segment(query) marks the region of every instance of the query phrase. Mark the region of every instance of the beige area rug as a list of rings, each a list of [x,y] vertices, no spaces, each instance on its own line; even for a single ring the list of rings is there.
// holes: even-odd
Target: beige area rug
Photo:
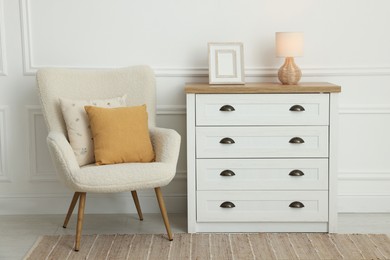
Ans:
[[[138,234],[134,235],[83,235],[81,242],[81,248],[79,252],[72,251],[74,236],[69,235],[57,236],[43,236],[39,238],[34,246],[24,259],[138,259],[194,259],[233,259],[237,260],[246,259],[307,259],[311,260],[318,259],[390,259],[390,239],[385,235],[303,233],[248,233],[240,234],[234,233],[232,234],[175,234],[172,242],[168,241],[165,235]]]

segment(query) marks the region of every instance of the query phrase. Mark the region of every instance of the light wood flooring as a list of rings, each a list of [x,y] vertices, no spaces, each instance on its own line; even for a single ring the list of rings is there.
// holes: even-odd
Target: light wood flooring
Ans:
[[[62,225],[65,215],[63,215],[24,215],[0,216],[0,259],[3,260],[21,259],[31,247],[39,236],[44,235],[75,234],[75,215],[71,218],[67,229],[63,229]],[[158,234],[165,233],[165,228],[160,214],[144,214],[144,221],[139,221],[136,214],[108,214],[102,215],[90,214],[85,216],[84,223],[83,234],[118,234],[150,233]],[[390,214],[339,214],[339,233],[369,233],[390,234]],[[186,232],[186,214],[169,214],[171,226],[173,233],[182,233]]]

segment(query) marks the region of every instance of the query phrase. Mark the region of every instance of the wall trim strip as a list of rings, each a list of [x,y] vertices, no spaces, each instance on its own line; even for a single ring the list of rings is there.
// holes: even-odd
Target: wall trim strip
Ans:
[[[379,105],[348,105],[340,106],[340,114],[390,114],[390,105],[381,104]]]
[[[58,181],[57,173],[53,170],[48,172],[44,171],[39,171],[37,165],[37,152],[36,127],[36,118],[39,116],[43,116],[40,106],[36,105],[29,105],[31,106],[26,106],[27,112],[28,127],[27,128],[28,151],[29,159],[29,179],[31,182],[42,181],[46,182],[47,181]]]
[[[31,26],[30,20],[29,5],[29,1],[27,0],[20,0],[19,6],[20,6],[21,31],[22,37],[22,51],[23,65],[24,75],[35,75],[36,72],[38,68],[33,65],[32,64],[31,41],[30,24]]]
[[[30,0],[20,0],[21,25],[22,37],[23,55],[24,75],[29,75],[33,76],[40,67],[57,67],[80,68],[76,65],[72,66],[66,66],[59,64],[34,64],[32,53],[31,24],[30,17],[31,17],[29,5],[30,5]],[[306,67],[301,67],[303,78],[308,77],[348,76],[390,76],[390,66],[384,66],[380,67]],[[156,67],[152,66],[157,77],[208,77],[208,67]],[[272,67],[254,67],[245,69],[245,76],[249,78],[252,77],[276,77],[277,75],[278,68]],[[85,69],[95,69],[92,67],[81,67]]]
[[[156,114],[159,115],[181,115],[186,114],[186,106],[184,105],[157,105],[156,110]],[[34,111],[34,113],[41,115],[43,115],[40,105],[27,105],[26,108],[29,111]]]
[[[354,114],[364,115],[365,114],[390,114],[390,105],[384,105],[381,104],[377,105],[350,105],[340,106],[339,110],[339,114],[343,115]],[[157,105],[156,110],[156,115],[186,115],[186,105]],[[40,114],[42,114],[40,105],[29,105],[27,109],[38,109]]]
[[[0,65],[0,76],[6,76],[7,74],[7,59],[6,50],[5,31],[4,11],[4,0],[0,0],[0,58],[1,56]]]
[[[365,171],[339,171],[338,178],[338,180],[343,181],[390,181],[390,171],[378,171],[369,170]]]
[[[355,194],[357,195],[351,194],[339,194],[338,199],[338,212],[343,213],[388,213],[390,210],[390,194]]]
[[[186,106],[184,105],[158,105],[156,109],[156,114],[159,115],[185,115],[186,113]]]
[[[8,106],[0,106],[0,182],[10,182],[10,179],[8,175],[7,158],[7,147],[8,149],[7,140],[8,140],[7,135],[7,125],[6,125],[8,121]]]
[[[356,68],[348,67],[340,68],[336,67],[330,68],[316,68],[302,68],[302,78],[316,77],[345,76],[349,76],[353,77],[360,76],[390,76],[390,67],[378,67]],[[157,78],[172,77],[208,77],[208,68],[160,68],[152,66],[153,69]],[[56,64],[36,65],[31,64],[31,58],[29,52],[30,47],[24,47],[23,55],[24,59],[24,76],[35,76],[37,69],[44,67],[64,67],[71,68],[94,69],[110,69],[115,67],[90,67],[68,66]],[[272,77],[277,78],[277,74],[278,68],[247,68],[245,71],[245,77],[249,78],[254,77]],[[22,42],[29,42],[29,40],[25,41]]]

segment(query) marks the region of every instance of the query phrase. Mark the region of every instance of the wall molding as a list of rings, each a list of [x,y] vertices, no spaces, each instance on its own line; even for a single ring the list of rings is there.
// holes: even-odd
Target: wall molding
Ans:
[[[390,67],[386,66],[378,67],[371,66],[373,67],[332,67],[324,68],[326,67],[320,68],[302,68],[303,77],[320,77],[327,76],[325,77],[334,76],[349,76],[353,77],[360,76],[390,76]]]
[[[156,114],[159,115],[185,115],[186,113],[186,106],[184,105],[157,105],[156,110]],[[35,111],[35,113],[43,116],[42,109],[40,105],[27,105],[26,107],[28,111]]]
[[[347,105],[343,106],[340,106],[339,110],[339,114],[390,114],[390,105]],[[186,105],[157,105],[156,110],[156,115],[186,115]],[[40,110],[41,115],[42,114],[40,105],[33,105],[28,107],[32,109],[36,109]]]
[[[181,180],[186,180],[187,178],[187,171],[185,170],[177,170],[174,179]]]
[[[0,76],[6,76],[7,74],[7,61],[6,50],[5,31],[4,11],[4,0],[0,0],[0,52],[1,56],[0,65]]]
[[[7,158],[7,147],[8,149],[7,140],[8,140],[7,135],[7,127],[6,125],[8,121],[8,107],[6,106],[0,106],[0,182],[10,182],[10,179],[8,175]]]
[[[318,77],[341,76],[386,76],[390,75],[390,67],[302,67],[302,78],[309,77]],[[278,69],[280,68],[263,68],[257,67],[259,68],[247,68],[245,71],[245,77],[258,77],[260,76],[265,77],[277,77]]]
[[[36,118],[40,116],[40,117],[44,117],[43,116],[40,106],[37,105],[27,106],[26,105],[28,122],[27,133],[28,146],[29,164],[29,173],[30,181],[34,182],[37,181],[58,181],[58,177],[55,171],[49,172],[42,172],[38,170],[37,163],[37,152],[36,127]]]
[[[159,115],[185,115],[186,113],[186,106],[184,105],[158,105],[156,109],[156,114]]]
[[[386,213],[390,212],[390,191],[371,192],[367,192],[363,191],[359,192],[353,191],[355,192],[338,192],[338,205],[339,212],[348,213]],[[365,170],[367,171],[339,171],[338,180],[340,182],[349,182],[353,181],[364,182],[370,181],[385,182],[390,182],[390,171]]]
[[[360,76],[390,76],[390,67],[382,67],[380,68],[376,67],[358,68],[348,67],[340,68],[336,67],[332,68],[316,68],[302,68],[302,78],[311,77],[349,76],[353,77]],[[152,66],[156,77],[208,77],[208,68],[160,68]],[[116,67],[88,67],[57,65],[44,65],[40,66],[31,64],[31,58],[29,53],[24,56],[24,76],[35,76],[37,69],[44,67],[62,67],[78,69],[112,69]],[[245,71],[245,77],[249,78],[254,77],[272,77],[277,78],[278,68],[247,68]],[[27,47],[23,53],[28,53],[31,47]]]
[[[23,65],[24,75],[35,75],[36,72],[38,68],[36,67],[32,64],[31,41],[31,30],[30,26],[31,26],[30,18],[29,5],[29,1],[27,0],[20,0],[19,4],[20,10],[21,27],[22,41],[22,51]]]
[[[369,170],[365,171],[358,171],[360,172],[354,171],[339,171],[338,178],[339,181],[390,181],[390,171],[376,171]],[[389,195],[390,197],[390,192]]]
[[[382,104],[378,105],[348,105],[340,106],[339,110],[339,114],[390,114],[390,105]]]
[[[390,213],[390,194],[362,194],[338,194],[338,212],[343,213]]]
[[[24,75],[34,76],[39,68],[46,67],[65,67],[72,68],[97,69],[93,67],[66,66],[59,64],[44,64],[40,65],[34,63],[32,53],[32,34],[31,25],[30,0],[20,0],[20,5],[22,40]],[[390,76],[390,66],[382,66],[380,67],[301,67],[303,78],[308,77],[350,76]],[[208,77],[208,67],[154,67],[153,68],[157,77]],[[273,67],[249,67],[245,69],[245,76],[249,78],[252,77],[277,77],[277,72],[279,68]]]

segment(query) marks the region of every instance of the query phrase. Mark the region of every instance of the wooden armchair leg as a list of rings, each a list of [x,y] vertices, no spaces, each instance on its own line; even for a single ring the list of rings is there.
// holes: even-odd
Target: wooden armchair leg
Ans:
[[[75,249],[75,251],[79,251],[80,247],[81,236],[83,223],[84,213],[86,197],[86,193],[84,192],[80,192],[79,208],[78,212],[78,216],[76,232]]]
[[[63,228],[66,228],[72,214],[75,206],[79,198],[80,194],[80,192],[75,192],[73,196],[72,200],[67,213],[63,226]]]
[[[143,219],[143,216],[140,205],[139,200],[137,194],[137,192],[135,191],[131,191],[132,196],[137,210],[138,216],[139,214],[139,218],[142,222]]]
[[[161,191],[161,189],[160,187],[156,187],[155,190],[156,195],[160,209],[163,219],[166,229],[168,235],[169,241],[172,241],[173,239],[169,222],[168,216],[166,210],[165,205]]]

